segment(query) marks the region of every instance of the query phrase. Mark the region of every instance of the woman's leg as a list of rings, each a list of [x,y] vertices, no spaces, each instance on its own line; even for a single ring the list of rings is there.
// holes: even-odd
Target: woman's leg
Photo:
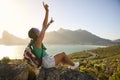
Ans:
[[[55,60],[55,63],[56,65],[60,63],[61,61],[63,64],[67,64],[73,66],[74,66],[74,64],[64,52],[60,53],[54,56]]]

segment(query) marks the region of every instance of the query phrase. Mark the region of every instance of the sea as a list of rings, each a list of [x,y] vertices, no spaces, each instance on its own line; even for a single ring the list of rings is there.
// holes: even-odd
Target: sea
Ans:
[[[97,49],[95,48],[105,47],[103,46],[89,45],[45,45],[47,49],[46,52],[50,55],[54,55],[59,53],[64,52],[67,54],[72,54],[70,53],[78,52],[86,50]],[[9,57],[11,59],[22,59],[23,58],[23,54],[26,47],[26,45],[0,45],[0,59],[2,59],[4,57]]]

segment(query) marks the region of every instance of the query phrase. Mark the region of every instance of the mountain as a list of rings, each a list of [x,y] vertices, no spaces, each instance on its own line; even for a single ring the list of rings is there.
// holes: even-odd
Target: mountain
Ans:
[[[64,29],[60,28],[62,29],[60,29],[57,31],[47,32],[45,35],[44,42],[47,44],[79,44],[94,45],[113,45],[117,43],[111,41],[111,40],[101,38],[85,30],[81,30],[81,29],[73,31],[72,30]],[[2,38],[0,40],[0,44],[13,45],[13,44],[15,45],[19,45],[28,44],[29,40],[28,38],[26,39],[22,39],[11,34],[6,31],[4,31],[2,35]]]
[[[47,43],[52,44],[85,44],[100,45],[112,45],[115,43],[110,40],[101,38],[85,30],[81,30],[81,29],[73,31],[72,30],[62,29],[63,28],[60,29],[57,31],[50,32],[46,33],[44,41]]]
[[[120,39],[116,39],[118,40],[114,40],[114,42],[119,42],[120,44]]]
[[[21,45],[26,43],[27,41],[27,39],[22,39],[11,34],[6,31],[4,31],[2,35],[2,38],[0,40],[0,44],[11,45]]]

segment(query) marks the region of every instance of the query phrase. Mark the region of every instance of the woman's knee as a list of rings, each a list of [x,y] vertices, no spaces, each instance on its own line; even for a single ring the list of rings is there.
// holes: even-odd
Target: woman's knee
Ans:
[[[55,61],[57,64],[63,60],[65,56],[65,53],[63,52],[61,53],[60,53],[54,56],[55,60]]]
[[[54,56],[56,57],[61,57],[65,56],[65,53],[63,52],[61,53],[59,53]]]
[[[62,52],[61,55],[64,55],[62,56],[66,55],[65,52]]]

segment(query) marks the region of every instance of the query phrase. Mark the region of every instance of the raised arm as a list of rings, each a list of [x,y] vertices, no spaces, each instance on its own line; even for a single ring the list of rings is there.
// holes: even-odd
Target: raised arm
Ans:
[[[48,20],[49,11],[48,7],[49,7],[46,3],[45,5],[43,1],[43,5],[46,11],[45,18],[43,22],[43,28],[46,29],[48,28],[50,24],[54,22],[52,18],[51,19],[48,24]]]
[[[43,2],[43,6],[45,10],[46,11],[45,16],[43,23],[42,28],[46,28],[47,24],[48,24],[48,20],[49,10],[48,8],[49,6]]]
[[[42,29],[40,33],[36,42],[36,46],[37,48],[41,48],[42,43],[45,33],[45,32],[50,24],[53,22],[52,17],[49,23],[48,22],[48,18],[49,12],[48,5],[46,3],[45,5],[43,1],[43,5],[45,9],[46,13],[45,12],[45,17],[43,22]]]

